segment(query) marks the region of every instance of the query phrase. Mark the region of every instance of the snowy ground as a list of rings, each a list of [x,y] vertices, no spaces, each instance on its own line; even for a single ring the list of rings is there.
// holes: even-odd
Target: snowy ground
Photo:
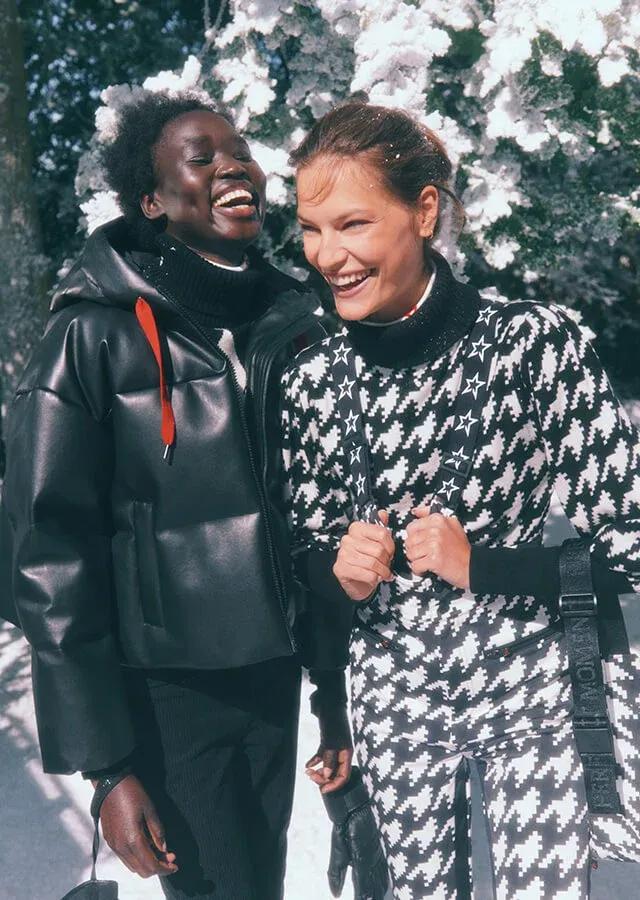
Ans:
[[[92,789],[79,776],[43,776],[39,760],[30,686],[28,649],[19,631],[5,625],[0,631],[0,855],[3,860],[3,871],[0,880],[0,900],[58,900],[70,889],[89,875],[92,828],[88,811]],[[286,900],[330,900],[325,873],[329,849],[329,824],[315,786],[302,774],[298,781],[289,842]],[[118,880],[120,900],[154,900],[163,896],[155,879],[146,881],[129,873],[102,843],[98,876]],[[304,763],[315,751],[318,739],[316,723],[308,712],[308,690],[305,684],[300,738],[299,763]],[[344,900],[353,900],[351,885],[347,884],[343,893]]]
[[[0,900],[59,900],[72,887],[88,876],[92,826],[88,814],[91,788],[78,777],[44,776],[40,768],[30,687],[28,651],[19,631],[6,625],[0,632],[0,855],[3,861],[0,883]],[[328,857],[329,827],[316,789],[302,774],[298,779],[289,843],[286,900],[330,900],[325,874]],[[602,864],[593,879],[593,900],[616,897],[638,898],[639,867],[621,864]],[[163,896],[156,880],[144,881],[132,875],[104,848],[98,872],[102,878],[115,878],[120,883],[120,900],[156,900]],[[474,856],[475,900],[490,900],[486,843],[481,819],[474,820]],[[299,766],[316,750],[317,734],[315,721],[308,712],[308,690],[305,684],[300,739]],[[552,542],[562,540],[564,527],[556,517],[552,524]],[[628,621],[634,642],[640,645],[640,620]],[[343,893],[344,900],[353,900],[351,885],[347,884]],[[634,597],[629,599],[627,610],[632,612]]]

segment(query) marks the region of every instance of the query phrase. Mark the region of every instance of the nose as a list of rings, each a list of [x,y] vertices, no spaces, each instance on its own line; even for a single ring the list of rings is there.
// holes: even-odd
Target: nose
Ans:
[[[337,271],[345,263],[347,256],[347,251],[342,245],[338,231],[332,230],[319,236],[315,257],[314,265],[324,273]]]
[[[226,155],[221,158],[215,173],[217,178],[247,178],[247,172],[243,162],[230,155]]]

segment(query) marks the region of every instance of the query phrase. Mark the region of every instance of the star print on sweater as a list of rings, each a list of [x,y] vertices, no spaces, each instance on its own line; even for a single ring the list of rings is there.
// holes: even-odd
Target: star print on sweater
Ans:
[[[580,329],[561,308],[526,302],[505,303],[485,297],[481,316],[500,317],[495,348],[482,341],[467,346],[463,337],[444,350],[437,358],[405,367],[379,365],[356,351],[356,370],[373,470],[373,489],[380,508],[388,509],[397,547],[401,543],[414,506],[428,504],[450,429],[470,429],[474,416],[471,411],[453,421],[453,410],[457,393],[478,390],[478,383],[461,381],[464,353],[481,356],[490,351],[495,354],[487,401],[481,412],[481,429],[474,459],[457,514],[473,546],[511,547],[540,542],[553,489],[579,534],[591,537],[592,553],[616,571],[625,573],[637,590],[640,586],[640,472],[637,434],[616,399],[596,355]],[[288,477],[289,516],[296,552],[324,549],[335,551],[350,522],[349,467],[343,453],[341,424],[336,417],[336,390],[328,375],[331,364],[326,341],[300,353],[285,379],[283,399],[284,453]],[[351,352],[345,331],[339,354]],[[467,461],[453,458],[448,464],[462,469]],[[355,430],[357,416],[353,416],[346,430]]]

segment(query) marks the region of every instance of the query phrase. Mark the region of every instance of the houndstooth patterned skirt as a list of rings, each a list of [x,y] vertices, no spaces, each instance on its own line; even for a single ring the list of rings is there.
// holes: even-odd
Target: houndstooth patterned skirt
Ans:
[[[412,594],[412,580],[398,576],[393,585],[382,585],[375,602],[360,610],[351,648],[352,713],[356,751],[373,803],[393,880],[395,900],[463,900],[470,897],[468,759],[477,760],[482,774],[485,809],[489,826],[495,889],[497,900],[585,900],[589,895],[591,863],[594,858],[640,861],[640,759],[636,710],[640,679],[640,659],[636,656],[617,657],[604,665],[613,726],[623,775],[620,785],[625,815],[589,819],[581,767],[572,732],[570,682],[562,632],[543,605],[531,598],[480,598],[454,590],[426,602],[423,592]]]

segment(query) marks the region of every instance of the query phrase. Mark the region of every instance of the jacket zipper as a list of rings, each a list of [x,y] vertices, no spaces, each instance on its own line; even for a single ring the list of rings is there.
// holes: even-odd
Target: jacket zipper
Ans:
[[[297,653],[298,648],[288,619],[280,570],[275,551],[267,507],[252,450],[249,430],[246,421],[243,402],[243,396],[232,364],[227,356],[218,345],[213,342],[206,333],[198,324],[164,289],[161,293],[176,307],[178,311],[196,330],[213,350],[215,355],[221,357],[231,377],[236,399],[252,472],[259,499],[260,508],[264,522],[267,547],[272,569],[272,573],[282,617],[292,650]]]
[[[562,633],[562,624],[558,621],[532,634],[528,635],[496,648],[489,649],[484,651],[484,657],[488,659],[507,658],[523,648],[553,636],[560,636]]]
[[[356,615],[354,619],[354,623],[355,627],[376,640],[377,644],[384,649],[390,650],[394,652],[402,652],[402,648],[396,643],[393,640],[386,638],[372,627],[366,624]]]

